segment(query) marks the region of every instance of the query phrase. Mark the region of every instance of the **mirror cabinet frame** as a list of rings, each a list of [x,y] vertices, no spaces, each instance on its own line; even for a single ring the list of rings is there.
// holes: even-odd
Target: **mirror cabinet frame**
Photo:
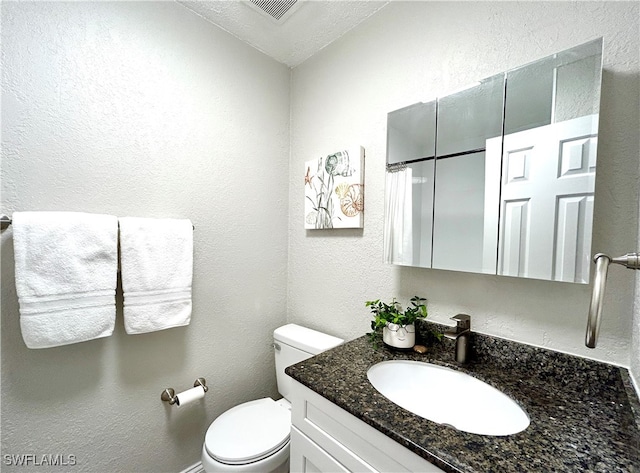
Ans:
[[[426,103],[418,103],[387,113],[387,168],[385,193],[384,262],[409,266],[580,283],[588,283],[589,279],[602,62],[602,37],[589,42],[485,79],[457,92]]]

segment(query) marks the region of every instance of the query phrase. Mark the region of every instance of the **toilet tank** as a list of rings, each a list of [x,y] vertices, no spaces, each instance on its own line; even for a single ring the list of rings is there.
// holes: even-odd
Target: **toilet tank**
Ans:
[[[290,389],[292,379],[285,374],[285,368],[343,343],[345,340],[294,324],[288,324],[278,328],[274,332],[274,344],[275,362],[278,390],[282,396],[288,400]]]

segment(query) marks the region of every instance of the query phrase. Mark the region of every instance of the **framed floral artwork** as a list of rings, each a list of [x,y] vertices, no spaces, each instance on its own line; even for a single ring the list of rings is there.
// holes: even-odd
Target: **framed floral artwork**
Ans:
[[[363,228],[364,220],[364,148],[360,146],[345,149],[341,149],[313,160],[305,162],[305,175],[304,179],[305,199],[304,213],[305,217],[305,229],[320,229]]]

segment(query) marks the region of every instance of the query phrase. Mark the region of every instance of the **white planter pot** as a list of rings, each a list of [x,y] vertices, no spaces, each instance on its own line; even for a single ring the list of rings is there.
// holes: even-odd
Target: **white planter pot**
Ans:
[[[413,324],[405,325],[390,324],[383,328],[383,342],[388,345],[396,348],[409,349],[415,345],[415,327]]]

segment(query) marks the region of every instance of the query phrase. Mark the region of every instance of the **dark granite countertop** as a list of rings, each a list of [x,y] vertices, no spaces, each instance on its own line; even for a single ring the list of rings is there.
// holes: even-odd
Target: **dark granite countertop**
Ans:
[[[448,340],[436,341],[423,356],[412,351],[393,351],[380,342],[377,348],[364,336],[290,367],[286,371],[290,376],[427,460],[448,472],[584,472],[623,473],[640,472],[640,404],[626,369],[611,365],[479,334],[472,333],[472,355],[470,364],[460,365],[453,361],[454,341]],[[373,388],[366,376],[368,368],[377,363],[391,359],[419,360],[458,369],[486,382],[512,397],[528,414],[531,420],[530,426],[522,432],[508,436],[486,436],[467,433],[419,417],[391,402]],[[434,324],[425,324],[420,329],[419,343],[427,327],[445,328]]]

